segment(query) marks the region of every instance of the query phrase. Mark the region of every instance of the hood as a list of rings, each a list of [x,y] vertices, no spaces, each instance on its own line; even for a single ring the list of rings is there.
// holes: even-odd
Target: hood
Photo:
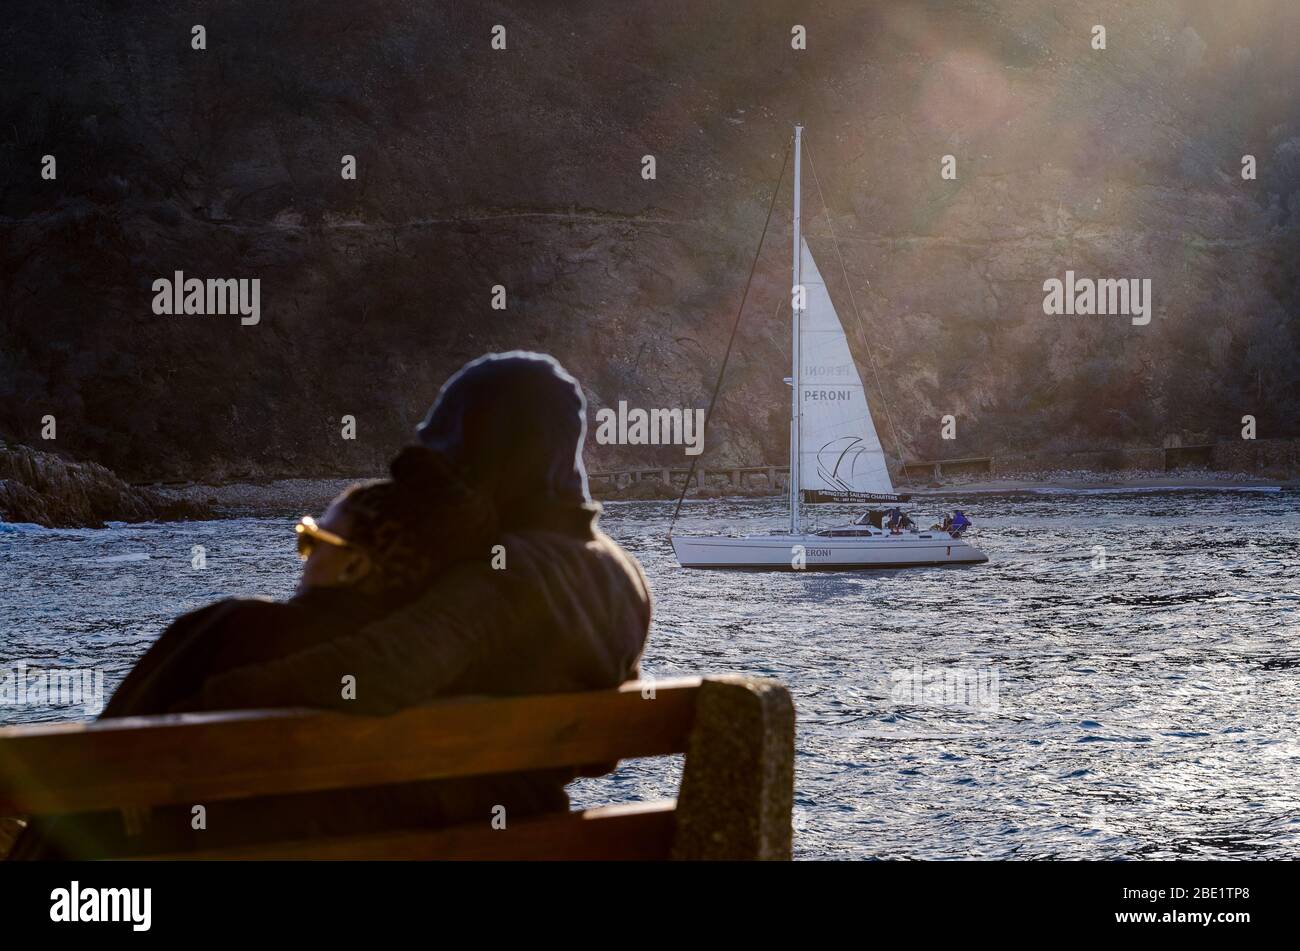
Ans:
[[[586,424],[586,402],[579,384],[551,355],[514,351],[483,356],[469,363],[447,380],[417,432],[420,443],[457,466],[470,484],[486,494],[495,505],[503,529],[517,529],[552,520],[556,512],[585,513],[587,524],[597,508],[591,502],[582,455]]]

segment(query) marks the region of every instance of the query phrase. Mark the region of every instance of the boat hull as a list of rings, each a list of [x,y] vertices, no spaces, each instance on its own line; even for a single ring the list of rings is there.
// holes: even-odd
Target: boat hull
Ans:
[[[734,536],[673,536],[671,540],[680,566],[688,568],[774,570],[839,570],[935,566],[984,563],[989,559],[984,553],[964,539],[953,538],[941,532],[913,534],[836,537],[802,535]]]

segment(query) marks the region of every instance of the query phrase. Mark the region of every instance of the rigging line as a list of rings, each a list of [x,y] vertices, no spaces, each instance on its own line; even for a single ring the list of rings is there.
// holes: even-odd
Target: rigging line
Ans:
[[[780,174],[772,195],[762,232],[733,324],[725,353],[704,419],[700,437],[702,441],[718,398],[743,312],[756,270],[757,265],[789,161],[793,136],[786,147]],[[688,473],[674,510],[668,533],[670,538],[680,512],[681,507],[697,468],[700,456],[694,456],[692,460]]]
[[[804,147],[808,157],[809,163],[826,216],[831,239],[841,266],[842,273],[858,325],[867,349],[869,361],[898,455],[900,466],[905,465],[902,450],[902,445],[880,380],[868,334],[853,292],[853,285],[848,276],[844,258],[834,231],[831,211],[824,197],[806,133]]]

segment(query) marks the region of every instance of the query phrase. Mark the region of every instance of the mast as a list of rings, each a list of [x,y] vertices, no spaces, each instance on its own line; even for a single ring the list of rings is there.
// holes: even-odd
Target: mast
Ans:
[[[790,507],[790,533],[795,536],[801,532],[801,524],[799,500],[800,424],[801,407],[800,402],[800,316],[805,295],[798,292],[801,282],[801,227],[800,208],[801,186],[801,147],[802,125],[796,125],[794,131],[793,229],[792,280],[791,300],[792,304],[792,392],[789,481]]]

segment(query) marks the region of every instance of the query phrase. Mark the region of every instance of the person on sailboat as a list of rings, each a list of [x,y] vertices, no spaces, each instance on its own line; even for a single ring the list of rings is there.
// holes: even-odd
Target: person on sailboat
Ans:
[[[971,527],[972,523],[964,514],[961,510],[954,510],[954,514],[949,525],[948,530],[952,537],[959,538]]]
[[[891,534],[894,535],[900,534],[903,517],[899,507],[894,507],[890,509],[887,525]]]

